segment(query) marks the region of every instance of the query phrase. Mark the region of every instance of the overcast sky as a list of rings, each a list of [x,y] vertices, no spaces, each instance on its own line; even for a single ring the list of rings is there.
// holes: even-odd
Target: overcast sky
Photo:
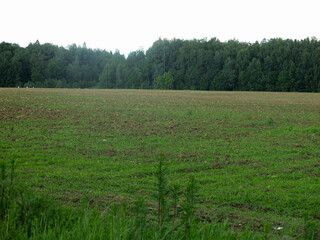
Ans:
[[[319,0],[210,0],[87,0],[1,0],[0,9],[0,41],[16,43],[23,47],[38,40],[41,44],[47,42],[57,45],[66,47],[71,44],[81,45],[86,42],[87,47],[103,49],[110,51],[118,49],[125,54],[141,48],[147,50],[159,37],[170,39],[176,38],[185,39],[199,39],[216,37],[222,41],[233,39],[246,42],[260,41],[264,38],[269,39],[278,37],[296,39],[302,39],[313,36],[320,40],[320,27]]]

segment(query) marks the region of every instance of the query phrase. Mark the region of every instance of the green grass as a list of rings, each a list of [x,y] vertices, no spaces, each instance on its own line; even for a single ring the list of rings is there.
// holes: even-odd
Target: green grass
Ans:
[[[0,161],[16,160],[16,180],[23,183],[40,195],[46,195],[60,206],[73,209],[79,207],[83,199],[88,199],[91,207],[97,207],[101,212],[112,203],[128,202],[130,206],[141,197],[145,197],[151,224],[156,211],[157,201],[156,172],[158,155],[164,154],[168,165],[167,182],[169,188],[175,185],[184,186],[191,176],[198,182],[198,201],[195,207],[195,215],[200,219],[223,223],[228,219],[231,230],[241,233],[248,229],[262,233],[269,228],[272,237],[290,236],[298,238],[307,237],[306,232],[319,232],[320,216],[320,94],[292,93],[217,92],[114,90],[0,89]]]
[[[121,207],[116,203],[112,204],[101,211],[90,209],[90,199],[87,197],[81,201],[81,206],[75,210],[61,206],[57,206],[47,197],[36,195],[29,190],[24,184],[15,181],[15,162],[11,160],[10,171],[7,164],[2,162],[0,166],[1,170],[0,179],[0,239],[99,239],[108,239],[112,240],[119,239],[192,239],[258,239],[263,236],[248,230],[238,233],[234,232],[230,227],[228,220],[222,223],[210,222],[201,222],[199,218],[195,217],[196,190],[196,182],[194,178],[190,178],[183,195],[180,187],[176,185],[172,188],[168,188],[166,180],[167,172],[165,157],[161,155],[158,159],[158,167],[156,172],[158,189],[157,198],[159,203],[158,208],[158,225],[150,219],[145,198],[140,198],[133,202],[133,206],[129,207],[127,203],[123,202]],[[173,197],[173,214],[170,214],[170,208],[167,204],[170,197]],[[267,240],[271,229],[266,229],[263,238]],[[314,230],[314,223],[307,225]],[[177,203],[181,204],[180,208]]]

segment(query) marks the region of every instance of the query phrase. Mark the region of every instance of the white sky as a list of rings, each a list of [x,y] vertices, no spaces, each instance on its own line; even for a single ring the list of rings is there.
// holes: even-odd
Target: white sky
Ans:
[[[191,0],[92,0],[88,1],[78,0],[0,0],[0,42],[4,41],[18,44],[24,47],[38,39],[41,44],[46,42],[65,47],[74,43],[81,46],[86,41],[87,47],[104,49],[111,51],[118,49],[125,54],[140,48],[147,50],[159,37],[170,39],[176,38],[185,39],[199,39],[216,37],[222,41],[233,39],[248,42],[260,41],[264,38],[269,39],[278,37],[296,39],[302,39],[313,36],[320,39],[320,27],[319,0]]]

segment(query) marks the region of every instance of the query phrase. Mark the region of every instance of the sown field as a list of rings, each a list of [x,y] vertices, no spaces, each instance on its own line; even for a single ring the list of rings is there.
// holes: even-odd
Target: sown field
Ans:
[[[249,226],[258,231],[262,229],[265,222],[269,222],[274,232],[301,231],[303,220],[311,218],[320,225],[320,94],[293,93],[169,91],[135,90],[0,89],[0,161],[9,161],[14,159],[16,163],[16,178],[32,188],[34,192],[44,194],[66,206],[78,206],[83,198],[90,198],[90,204],[101,209],[114,202],[132,202],[141,196],[145,197],[148,203],[151,216],[156,207],[156,183],[155,172],[158,165],[157,158],[160,154],[164,154],[168,168],[168,185],[179,184],[184,187],[190,176],[194,176],[197,183],[197,215],[205,221],[222,221],[228,218],[232,226],[236,229],[242,230]]]

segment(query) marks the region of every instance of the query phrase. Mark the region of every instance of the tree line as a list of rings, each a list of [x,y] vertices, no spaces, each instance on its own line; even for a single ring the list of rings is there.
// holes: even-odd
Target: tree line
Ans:
[[[18,45],[4,42],[0,43],[0,87],[33,87],[56,88],[91,88],[164,89],[246,91],[286,91],[320,92],[320,42],[316,38],[300,40],[282,39],[278,38],[252,43],[241,42],[234,40],[222,42],[215,38],[205,40],[158,39],[146,52],[142,50],[133,51],[126,56],[117,51],[113,52],[97,49],[88,49],[84,42],[83,46],[71,45],[66,48],[47,43],[41,44],[37,41],[24,48]]]

